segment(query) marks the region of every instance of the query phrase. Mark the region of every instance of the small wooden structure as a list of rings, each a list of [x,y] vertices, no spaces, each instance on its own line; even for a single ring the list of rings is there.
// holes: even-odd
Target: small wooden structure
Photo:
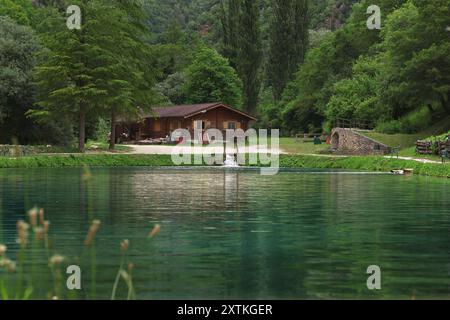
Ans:
[[[430,155],[433,154],[433,142],[429,141],[425,141],[419,140],[416,143],[416,153],[419,154],[426,155],[426,154]]]
[[[448,141],[439,141],[437,142],[437,146],[439,154],[441,154],[446,151],[449,151],[450,149],[450,140],[446,140]]]
[[[450,136],[446,136],[448,137],[443,141],[437,140],[435,142],[429,141],[420,141],[420,140],[416,142],[416,152],[417,154],[428,155],[432,155],[432,154],[440,156],[442,158],[442,162],[444,163],[446,159],[450,160]]]
[[[427,155],[431,155],[433,154],[438,155],[444,157],[448,157],[446,156],[450,151],[450,137],[447,137],[446,140],[435,140],[434,142],[430,141],[426,141],[418,140],[416,143],[416,153],[418,154]]]
[[[443,164],[447,158],[448,161],[449,159],[450,161],[450,139],[445,140],[447,141],[439,141],[438,144],[438,152],[442,159]]]

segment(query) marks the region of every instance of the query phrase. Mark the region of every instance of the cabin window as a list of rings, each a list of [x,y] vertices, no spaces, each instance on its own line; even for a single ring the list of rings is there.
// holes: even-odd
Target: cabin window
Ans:
[[[227,129],[234,130],[236,130],[237,126],[236,122],[228,122],[228,124]]]

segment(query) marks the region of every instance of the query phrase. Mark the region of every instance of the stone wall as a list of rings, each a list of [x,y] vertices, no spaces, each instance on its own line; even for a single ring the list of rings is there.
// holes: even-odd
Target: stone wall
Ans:
[[[363,135],[355,130],[350,129],[338,128],[333,128],[331,136],[331,143],[332,151],[336,153],[354,155],[383,155],[391,153],[391,147],[381,143]]]
[[[39,148],[38,148],[31,146],[11,145],[0,145],[0,156],[16,157],[36,154],[40,152]]]

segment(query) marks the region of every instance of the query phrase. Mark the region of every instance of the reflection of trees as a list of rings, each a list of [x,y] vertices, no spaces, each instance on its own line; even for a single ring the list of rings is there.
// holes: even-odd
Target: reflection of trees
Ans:
[[[449,240],[448,229],[436,224],[436,219],[445,225],[450,225],[449,207],[450,198],[444,196],[445,190],[442,185],[444,181],[432,178],[362,175],[331,175],[322,192],[325,196],[321,209],[325,214],[326,219],[323,223],[324,228],[324,239],[327,249],[321,257],[322,265],[308,283],[308,287],[311,292],[326,292],[326,288],[335,287],[329,293],[335,297],[398,297],[409,298],[414,290],[429,297],[427,291],[440,292],[449,295],[445,283],[445,262],[450,260],[450,250],[444,251],[441,243]],[[381,265],[384,283],[382,292],[368,292],[365,285],[367,279],[366,268],[373,264]],[[433,246],[433,238],[437,240]]]
[[[118,259],[118,243],[127,237],[131,242],[130,253],[136,265],[135,281],[139,293],[148,298],[231,298],[374,297],[366,288],[366,267],[371,264],[380,264],[383,273],[382,292],[375,296],[410,297],[412,290],[416,288],[418,298],[429,291],[447,297],[449,249],[450,203],[448,192],[449,181],[430,178],[363,175],[333,175],[282,173],[274,177],[261,176],[258,172],[227,171],[207,169],[94,168],[88,187],[81,185],[82,169],[63,169],[14,170],[0,173],[0,219],[12,242],[15,235],[15,220],[24,218],[25,207],[36,205],[46,208],[46,213],[51,222],[52,245],[66,255],[78,254],[88,228],[88,211],[102,222],[97,240],[98,260],[103,272],[98,274],[98,282],[110,293],[110,277],[115,275]],[[162,223],[162,231],[153,242],[146,241],[145,237],[155,222]]]

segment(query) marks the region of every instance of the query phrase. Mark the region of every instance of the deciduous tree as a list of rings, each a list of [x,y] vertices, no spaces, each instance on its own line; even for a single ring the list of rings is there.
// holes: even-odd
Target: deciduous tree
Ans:
[[[222,102],[235,107],[241,107],[241,92],[242,84],[235,71],[229,64],[228,60],[221,56],[218,52],[213,49],[201,47],[195,56],[194,60],[190,66],[186,69],[187,81],[185,91],[187,96],[187,100],[191,103]]]

